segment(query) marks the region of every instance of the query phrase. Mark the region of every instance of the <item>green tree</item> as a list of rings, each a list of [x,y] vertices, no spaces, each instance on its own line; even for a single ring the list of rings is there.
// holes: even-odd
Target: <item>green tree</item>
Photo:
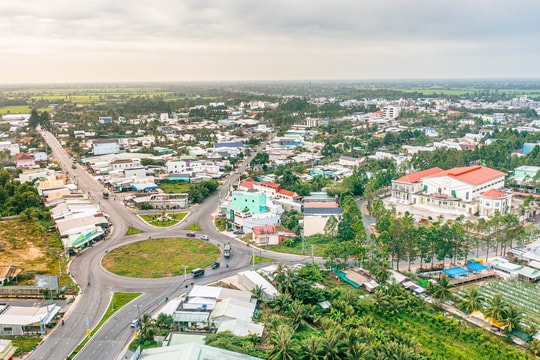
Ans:
[[[273,346],[269,353],[268,360],[295,360],[298,355],[298,345],[296,340],[292,338],[293,333],[289,327],[285,325],[280,325],[276,330],[271,332],[268,340],[269,344]]]
[[[485,298],[481,295],[476,286],[464,290],[463,294],[460,294],[460,298],[457,304],[467,313],[471,313],[477,310],[481,310],[485,302]]]

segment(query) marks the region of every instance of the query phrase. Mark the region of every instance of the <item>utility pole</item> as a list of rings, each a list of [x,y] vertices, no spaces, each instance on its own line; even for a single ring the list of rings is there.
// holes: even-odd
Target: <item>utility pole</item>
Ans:
[[[302,255],[306,254],[305,253],[304,235],[304,229],[300,230],[300,231],[302,243]]]
[[[187,279],[187,276],[186,271],[188,267],[187,265],[183,265],[184,269],[184,283]]]
[[[142,326],[141,321],[142,320],[140,310],[140,305],[134,305],[137,307],[138,315],[138,326],[137,326],[140,330]]]
[[[252,270],[256,269],[255,268],[255,250],[253,246],[252,248],[252,258],[253,256]]]
[[[314,264],[314,246],[316,245],[312,244],[311,246],[311,250],[312,264]]]

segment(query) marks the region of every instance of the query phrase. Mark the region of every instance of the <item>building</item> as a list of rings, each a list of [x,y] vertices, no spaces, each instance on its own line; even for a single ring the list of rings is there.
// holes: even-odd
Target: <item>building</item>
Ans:
[[[296,234],[289,231],[282,231],[278,230],[276,225],[268,225],[264,226],[253,226],[252,238],[253,242],[257,245],[275,245],[279,244],[286,238],[296,238]]]
[[[231,205],[231,209],[243,211],[247,209],[250,213],[255,214],[259,214],[267,211],[266,202],[266,194],[259,192],[251,192],[233,191],[231,195],[232,200]]]
[[[517,183],[521,184],[528,179],[531,180],[536,177],[536,176],[540,170],[540,166],[521,166],[519,167],[514,169],[514,179],[515,179]]]
[[[143,349],[140,355],[131,359],[138,360],[163,360],[167,359],[184,360],[220,359],[225,360],[262,360],[262,359],[247,355],[206,345],[194,343],[187,343],[185,344],[175,345],[155,348]]]
[[[396,180],[392,181],[392,200],[395,202],[410,204],[412,201],[412,195],[422,190],[423,183],[421,181],[423,178],[444,171],[440,168],[437,167],[406,175]]]
[[[105,139],[103,140],[94,140],[92,143],[93,155],[97,155],[116,154],[120,152],[118,141],[114,139],[110,140],[111,139]]]
[[[140,159],[117,159],[110,164],[113,171],[118,170],[130,169],[134,168],[141,167],[141,164]]]
[[[28,307],[5,305],[0,305],[0,335],[17,336],[33,333],[41,332],[60,310],[60,307],[53,303],[53,304],[41,307]]]
[[[12,359],[14,355],[16,350],[15,349],[12,345],[12,340],[2,339],[0,339],[0,360],[10,360]]]
[[[480,194],[479,199],[480,203],[479,210],[479,215],[482,216],[489,217],[493,216],[497,211],[501,214],[505,214],[511,205],[512,195],[508,193],[503,193],[496,189],[493,188],[489,190]]]
[[[168,161],[166,164],[167,168],[167,172],[171,174],[172,173],[176,174],[183,173],[187,171],[191,170],[191,162],[189,161],[180,160],[177,160],[173,161]]]
[[[29,168],[35,166],[35,163],[34,158],[30,155],[23,153],[19,153],[15,156],[14,161],[17,169],[18,168]]]
[[[382,114],[385,119],[395,119],[400,116],[401,109],[400,107],[392,106],[385,106],[382,111]]]
[[[303,219],[304,232],[304,236],[308,236],[316,234],[324,234],[325,230],[324,229],[329,218],[333,216],[339,220],[343,212],[343,208],[338,207],[334,207],[320,208],[312,207],[314,208],[304,208]]]
[[[347,167],[354,168],[360,166],[361,162],[361,159],[347,156],[340,156],[338,163],[339,165]]]
[[[503,213],[511,206],[511,195],[500,192],[504,186],[505,173],[482,166],[469,166],[444,170],[434,168],[407,175],[392,182],[392,193],[390,201],[398,203],[424,207],[439,212],[448,212],[458,214],[472,215],[478,213],[484,216],[490,216],[496,209]],[[490,192],[491,188],[499,192]]]

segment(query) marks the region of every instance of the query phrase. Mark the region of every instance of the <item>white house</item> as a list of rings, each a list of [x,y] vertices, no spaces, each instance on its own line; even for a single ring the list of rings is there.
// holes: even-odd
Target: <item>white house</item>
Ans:
[[[113,139],[114,140],[95,140],[92,142],[93,154],[96,155],[115,154],[120,152],[118,141]]]

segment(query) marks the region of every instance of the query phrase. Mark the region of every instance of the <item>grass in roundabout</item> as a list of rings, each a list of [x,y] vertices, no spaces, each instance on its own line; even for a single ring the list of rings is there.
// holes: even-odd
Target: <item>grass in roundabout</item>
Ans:
[[[138,234],[143,232],[144,231],[131,227],[129,227],[126,233],[126,235],[133,235]]]
[[[185,230],[187,230],[200,231],[201,229],[199,224],[197,223],[195,223],[185,228]]]
[[[110,317],[124,306],[142,294],[143,293],[133,293],[115,292],[110,303],[108,308],[98,324],[91,330],[87,330],[87,336],[73,351],[66,359],[69,360],[74,359],[76,355],[77,355],[90,339]]]
[[[218,259],[221,255],[219,248],[209,243],[197,239],[175,238],[167,238],[163,239],[147,240],[126,245],[111,251],[103,258],[103,266],[109,271],[118,275],[137,278],[158,278],[176,276],[184,275],[184,265],[188,266],[187,272],[199,267],[203,268],[209,266]]]
[[[139,215],[143,220],[152,225],[158,227],[168,227],[173,226],[179,223],[188,213],[168,213],[166,214],[159,214]]]

